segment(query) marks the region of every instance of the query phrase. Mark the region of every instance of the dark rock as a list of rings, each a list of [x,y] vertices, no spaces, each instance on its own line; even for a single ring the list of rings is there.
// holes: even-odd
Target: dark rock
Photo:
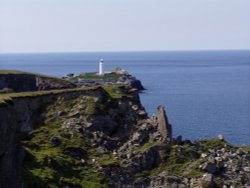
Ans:
[[[132,164],[137,167],[138,170],[147,170],[152,169],[159,165],[161,161],[161,157],[160,155],[158,146],[154,146],[150,148],[139,154],[140,155],[135,155],[132,159]]]
[[[101,146],[100,145],[97,149],[96,147],[96,151],[101,154],[104,154],[108,152],[109,151],[105,148]]]
[[[59,145],[60,145],[61,142],[59,137],[58,136],[55,136],[51,137],[50,141],[52,146],[55,147]]]
[[[130,79],[130,86],[133,88],[135,88],[139,90],[145,90],[145,89],[142,85],[141,81],[136,79],[132,79],[131,81]]]
[[[177,136],[177,138],[175,140],[175,144],[177,145],[181,145],[182,143],[182,136],[181,135]]]
[[[215,164],[210,163],[206,163],[204,167],[203,166],[204,171],[205,171],[211,174],[215,174],[217,172],[217,168]]]
[[[86,159],[88,155],[87,156],[87,151],[81,148],[69,147],[65,149],[65,154],[69,155],[74,158],[78,160],[85,159]]]
[[[52,157],[46,156],[44,159],[44,165],[48,166],[52,168],[56,168],[58,166],[56,162]]]
[[[189,140],[184,140],[183,143],[184,145],[188,145],[193,146],[193,143]]]

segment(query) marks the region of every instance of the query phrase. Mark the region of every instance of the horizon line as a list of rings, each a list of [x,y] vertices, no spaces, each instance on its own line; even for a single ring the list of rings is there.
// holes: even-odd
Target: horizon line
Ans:
[[[109,51],[54,51],[30,52],[0,52],[0,55],[15,54],[50,54],[54,54],[79,53],[137,53],[154,52],[213,52],[218,51],[216,52],[223,51],[250,51],[250,49],[192,49],[190,50],[127,50]]]

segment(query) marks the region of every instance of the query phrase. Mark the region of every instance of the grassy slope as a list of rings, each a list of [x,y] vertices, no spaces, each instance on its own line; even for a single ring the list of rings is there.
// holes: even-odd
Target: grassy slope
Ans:
[[[35,74],[27,72],[12,70],[0,70],[0,74],[24,74],[35,75]]]
[[[23,170],[24,178],[27,183],[28,187],[42,187],[45,185],[48,187],[56,187],[59,185],[68,185],[76,187],[108,187],[104,180],[104,175],[98,170],[98,166],[113,165],[119,164],[119,161],[113,158],[111,152],[100,156],[86,139],[79,133],[70,134],[60,127],[66,117],[60,118],[62,119],[54,118],[57,112],[63,109],[68,110],[72,109],[74,105],[79,102],[76,100],[70,100],[61,106],[53,107],[49,107],[46,115],[47,117],[46,121],[34,130],[25,135],[23,142],[27,155]],[[196,160],[192,155],[199,155],[209,149],[212,149],[226,147],[235,147],[225,142],[222,142],[216,139],[203,140],[199,142],[203,146],[203,150],[185,145],[181,146],[177,145],[172,147],[165,155],[165,160],[156,168],[152,170],[146,171],[136,174],[136,177],[149,176],[153,176],[158,174],[164,170],[166,170],[172,175],[191,177],[201,176],[203,174],[198,167],[199,163],[191,169],[188,173],[184,174],[185,169]],[[25,97],[34,97],[42,95],[58,94],[68,92],[74,92],[95,89],[99,87],[89,87],[89,88],[58,90],[35,92],[29,92],[10,94],[1,95],[0,100],[10,100],[14,98]],[[84,165],[78,160],[70,156],[65,153],[67,148],[82,148],[87,151],[88,155],[87,163]],[[118,99],[130,95],[120,92],[118,86],[103,86],[104,90],[108,93],[111,98]],[[89,115],[94,112],[97,107],[96,105],[90,97],[86,99],[86,104],[92,109],[86,108],[85,115]],[[59,146],[55,147],[51,146],[50,138],[55,135],[61,135],[61,142]],[[141,149],[142,150],[149,147],[146,143]],[[91,163],[93,158],[97,159],[95,163]]]
[[[108,187],[107,183],[104,180],[104,175],[98,170],[98,166],[113,165],[120,163],[115,159],[114,159],[111,153],[104,154],[100,156],[93,147],[80,133],[63,129],[61,127],[62,124],[68,117],[58,117],[57,112],[62,110],[68,112],[73,109],[75,105],[79,104],[79,100],[85,100],[86,107],[82,115],[88,116],[95,112],[102,105],[97,103],[93,103],[91,96],[83,96],[78,99],[71,99],[59,105],[56,104],[48,107],[46,114],[46,121],[30,132],[23,136],[23,145],[27,154],[26,161],[25,159],[23,170],[24,179],[27,184],[27,187],[43,187],[44,185],[47,187],[58,187],[58,185],[68,185],[71,187],[87,187],[91,188],[104,187]],[[86,151],[88,156],[85,165],[81,164],[81,160],[75,158],[70,156],[65,152],[68,148],[83,149]],[[105,86],[104,89],[109,93],[110,97],[116,99],[124,97],[124,95],[118,92],[118,86]],[[51,146],[50,138],[56,135],[60,135],[60,145],[55,147]],[[13,97],[35,96],[38,94],[34,92],[29,93],[23,93]],[[76,91],[75,88],[74,90],[54,91],[50,91],[55,93],[62,92]],[[90,87],[92,88],[78,89],[79,91],[93,89],[97,87]],[[92,159],[96,159],[96,163],[92,163]]]
[[[78,81],[104,81],[108,82],[108,81],[112,82],[116,82],[122,75],[114,73],[107,73],[101,76],[96,73],[86,73],[81,75],[68,79],[73,82]]]
[[[0,70],[0,75],[29,75],[37,77],[45,78],[49,79],[53,79],[59,81],[67,82],[67,81],[60,78],[55,77],[41,74],[28,72],[13,70]]]

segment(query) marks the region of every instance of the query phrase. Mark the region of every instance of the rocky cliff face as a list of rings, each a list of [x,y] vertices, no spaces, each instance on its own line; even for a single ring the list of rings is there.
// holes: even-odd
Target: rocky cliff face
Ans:
[[[0,105],[0,187],[7,188],[32,187],[114,187],[131,188],[136,187],[147,188],[152,187],[156,188],[165,187],[215,187],[246,186],[250,185],[249,164],[249,149],[231,146],[222,139],[216,139],[193,142],[180,138],[172,138],[172,127],[169,123],[163,106],[158,106],[156,116],[148,117],[140,102],[138,94],[132,89],[122,86],[107,86],[84,89],[66,90],[64,92],[56,93],[46,92],[42,94],[25,97],[19,96],[12,99],[8,99]]]
[[[75,91],[58,94],[50,94],[23,98],[21,97],[6,102],[0,109],[1,134],[0,161],[1,176],[0,187],[20,187],[25,184],[28,187],[38,187],[44,185],[64,186],[69,185],[74,187],[88,184],[88,176],[82,183],[80,178],[75,185],[69,180],[67,172],[63,173],[60,178],[55,175],[61,168],[71,168],[73,174],[79,177],[78,171],[84,172],[85,170],[91,174],[100,174],[97,178],[101,177],[102,181],[107,180],[106,184],[111,183],[115,186],[124,184],[126,179],[114,182],[111,175],[107,175],[113,171],[119,170],[114,176],[116,178],[126,172],[125,176],[129,178],[129,173],[133,173],[141,171],[145,169],[152,169],[160,163],[161,159],[160,151],[166,150],[161,144],[160,140],[163,138],[156,125],[151,125],[144,109],[141,105],[137,94],[122,87],[107,87],[103,89],[99,86],[98,88],[81,91]],[[101,185],[101,181],[97,180],[89,180],[94,184]],[[138,148],[149,143],[143,152]],[[123,160],[123,164],[119,167],[120,160]],[[79,170],[73,170],[77,164]],[[46,170],[53,174],[46,174]],[[65,162],[60,157],[67,159]],[[95,169],[98,172],[90,172]]]
[[[59,89],[72,88],[76,87],[75,85],[67,81],[55,78],[39,75],[24,73],[12,73],[8,74],[0,74],[0,93],[7,92],[7,93],[14,92],[34,91],[43,90]]]

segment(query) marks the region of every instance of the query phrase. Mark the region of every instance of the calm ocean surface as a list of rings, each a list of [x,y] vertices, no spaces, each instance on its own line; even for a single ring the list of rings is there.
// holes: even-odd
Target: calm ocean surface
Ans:
[[[0,54],[0,69],[20,70],[41,73],[60,77],[68,73],[76,73],[92,71],[97,71],[99,58],[104,58],[106,70],[118,67],[125,69],[130,73],[140,79],[147,90],[141,94],[141,100],[150,115],[154,113],[157,105],[162,104],[165,106],[169,120],[173,126],[174,136],[181,135],[187,139],[200,139],[209,137],[213,137],[219,134],[224,134],[226,139],[235,144],[243,144],[250,145],[250,51],[209,51],[207,52],[146,52],[88,53],[23,54]]]

